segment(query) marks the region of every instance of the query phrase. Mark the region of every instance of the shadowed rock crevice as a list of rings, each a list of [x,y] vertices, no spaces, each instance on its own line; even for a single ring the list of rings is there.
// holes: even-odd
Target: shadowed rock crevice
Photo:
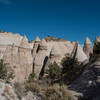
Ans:
[[[48,56],[46,56],[43,63],[43,67],[42,68],[39,76],[43,77],[45,71],[45,67],[48,60]]]

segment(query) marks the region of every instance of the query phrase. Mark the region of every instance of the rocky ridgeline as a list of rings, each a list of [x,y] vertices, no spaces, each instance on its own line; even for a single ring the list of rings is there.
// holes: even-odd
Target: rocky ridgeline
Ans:
[[[8,32],[2,32],[4,33],[0,33],[0,58],[4,60],[5,63],[9,63],[9,65],[14,71],[15,75],[14,82],[25,82],[28,78],[29,74],[34,70],[34,74],[35,73],[37,78],[39,77],[40,73],[42,73],[43,70],[47,69],[48,65],[51,63],[56,62],[60,65],[62,58],[67,54],[69,54],[75,57],[78,61],[82,63],[83,62],[87,60],[88,60],[89,57],[88,57],[91,52],[92,54],[92,49],[89,49],[90,47],[92,48],[92,46],[90,40],[87,38],[85,42],[84,50],[83,52],[83,48],[78,44],[80,43],[71,42],[67,40],[60,39],[54,38],[49,36],[40,40],[39,37],[36,37],[36,40],[29,43],[28,40],[25,35],[23,36],[18,35],[20,34],[15,34]]]
[[[20,36],[19,34],[15,34],[8,32],[2,32],[4,33],[0,33],[0,59],[3,59],[5,63],[9,63],[8,64],[7,66],[11,66],[12,70],[13,69],[15,76],[13,80],[12,79],[12,83],[23,83],[27,81],[30,73],[34,71],[34,72],[36,76],[34,77],[39,78],[40,74],[41,75],[43,76],[45,72],[48,68],[48,65],[54,62],[55,62],[62,67],[61,65],[61,61],[65,56],[67,54],[71,56],[72,58],[77,59],[77,60],[80,64],[84,65],[84,69],[80,75],[70,84],[68,85],[69,89],[73,90],[79,93],[82,93],[84,98],[81,100],[100,100],[100,37],[97,37],[95,40],[94,46],[93,48],[92,43],[88,37],[86,39],[83,48],[82,48],[78,42],[79,41],[73,42],[71,42],[67,40],[59,39],[51,37],[50,36],[42,39],[41,41],[38,36],[37,38],[36,36],[36,40],[29,42],[26,36]],[[0,81],[0,97],[2,100],[6,100],[6,98],[9,98],[11,100],[19,100],[18,95],[17,96],[14,89],[11,85],[4,82]],[[22,100],[42,100],[36,95],[34,95],[30,92],[29,92],[20,98],[22,98]],[[9,88],[9,94],[7,94],[8,90]],[[3,95],[2,97],[2,93],[6,96],[4,97]]]

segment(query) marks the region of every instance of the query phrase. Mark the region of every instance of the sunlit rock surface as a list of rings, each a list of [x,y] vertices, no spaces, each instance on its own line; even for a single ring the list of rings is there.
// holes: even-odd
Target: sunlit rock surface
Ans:
[[[93,48],[92,43],[88,37],[87,37],[84,44],[83,51],[84,51],[88,58],[89,59],[91,55],[92,53],[93,55]]]

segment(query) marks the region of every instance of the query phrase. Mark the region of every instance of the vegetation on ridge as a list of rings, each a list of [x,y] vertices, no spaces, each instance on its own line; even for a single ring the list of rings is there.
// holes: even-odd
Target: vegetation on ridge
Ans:
[[[55,38],[51,36],[48,36],[44,39],[48,42],[49,41],[66,41],[63,39],[59,38]]]
[[[66,56],[62,59],[61,64],[63,68],[62,69],[62,77],[64,80],[65,78],[68,85],[70,83],[77,78],[82,71],[84,67],[83,66],[83,65],[78,62],[77,59],[74,59],[70,57]],[[70,77],[69,78],[69,76],[70,76]]]
[[[6,81],[7,82],[9,82],[11,78],[12,80],[14,78],[14,74],[12,69],[10,68],[12,67],[8,67],[6,63],[4,63],[4,62],[1,58],[0,63],[0,79],[2,79]]]
[[[48,72],[49,78],[51,78],[53,80],[61,78],[61,72],[62,70],[61,69],[55,61],[54,63],[49,65],[48,68],[49,66]]]
[[[61,62],[61,66],[60,66],[55,62],[51,64],[49,64],[47,72],[48,75],[46,76],[50,78],[49,79],[53,82],[55,82],[60,83],[58,82],[62,83],[66,83],[69,84],[70,83],[78,77],[83,70],[84,68],[85,67],[76,60],[78,59],[74,59],[69,56],[66,55],[62,60]]]

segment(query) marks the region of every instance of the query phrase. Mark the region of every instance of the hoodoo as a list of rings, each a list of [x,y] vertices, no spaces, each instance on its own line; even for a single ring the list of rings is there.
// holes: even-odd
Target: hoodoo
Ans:
[[[87,37],[84,44],[83,50],[87,56],[89,60],[91,54],[93,54],[93,48],[92,43],[88,37]]]
[[[73,58],[79,60],[77,61],[81,63],[87,60],[87,56],[86,55],[83,51],[82,47],[79,45],[78,41],[76,41],[74,48],[72,52],[72,57],[75,57]]]

